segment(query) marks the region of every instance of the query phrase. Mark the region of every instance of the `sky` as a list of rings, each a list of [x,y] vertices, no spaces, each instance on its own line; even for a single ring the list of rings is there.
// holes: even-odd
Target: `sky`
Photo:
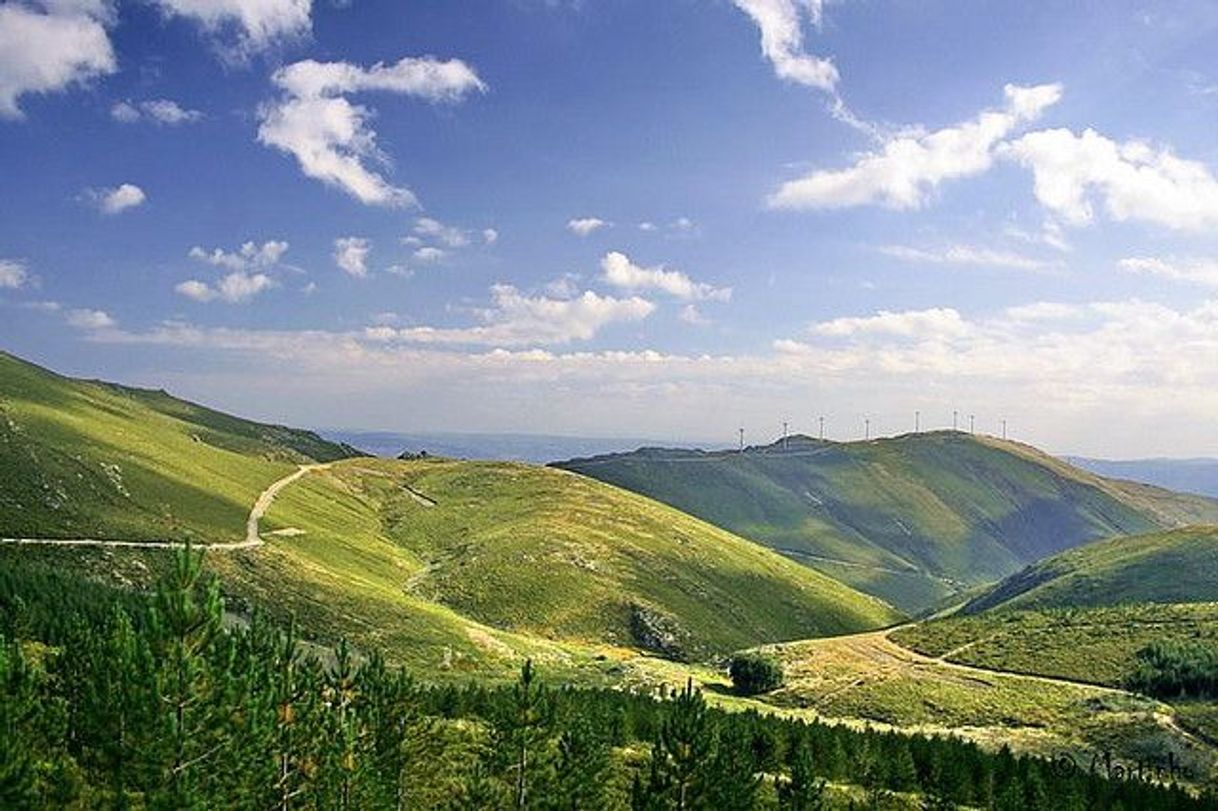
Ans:
[[[1213,55],[1218,9],[1213,2],[865,0],[1,0],[0,5],[0,347],[61,372],[157,388],[254,418],[312,427],[402,431],[512,432],[731,441],[742,426],[753,443],[790,429],[844,440],[923,429],[972,425],[1057,451],[1105,457],[1218,455],[1218,63]]]

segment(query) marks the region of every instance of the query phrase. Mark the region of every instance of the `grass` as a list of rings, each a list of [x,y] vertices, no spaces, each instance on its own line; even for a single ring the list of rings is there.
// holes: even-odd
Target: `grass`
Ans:
[[[769,551],[646,499],[567,473],[525,465],[432,460],[411,462],[359,459],[311,475],[285,491],[267,514],[264,533],[289,529],[294,535],[273,538],[268,547],[221,562],[228,580],[270,586],[261,599],[284,600],[285,590],[301,592],[292,602],[298,612],[333,613],[370,622],[363,637],[389,650],[429,651],[434,660],[455,662],[512,654],[520,640],[497,644],[505,635],[588,646],[641,647],[630,618],[635,606],[667,619],[688,658],[703,659],[763,641],[829,634],[883,626],[900,618],[892,609]]]
[[[936,432],[865,442],[835,443],[794,436],[787,448],[779,444],[737,452],[708,453],[651,449],[566,462],[558,465],[648,496],[768,546],[914,613],[938,604],[951,594],[1012,574],[1034,560],[1103,536],[1155,530],[1187,521],[1218,520],[1218,502],[1138,486],[1107,482],[1017,443],[950,432]]]
[[[41,538],[92,538],[134,540],[191,539],[201,542],[240,541],[251,503],[268,483],[292,471],[299,462],[334,459],[350,454],[350,449],[328,443],[306,432],[238,420],[171,398],[167,394],[67,379],[0,352],[0,535]]]
[[[1123,762],[1164,762],[1170,753],[1196,784],[1213,784],[1217,752],[1213,744],[1189,735],[1188,724],[1211,724],[1215,716],[1202,708],[1189,708],[1190,715],[1158,701],[1083,685],[1048,682],[1018,674],[972,670],[933,660],[895,643],[909,639],[907,629],[899,629],[890,638],[884,632],[767,646],[760,649],[781,659],[786,673],[786,686],[763,697],[767,704],[786,711],[810,713],[847,723],[889,726],[935,734],[957,734],[994,749],[1008,744],[1014,751],[1048,756],[1067,755],[1084,764],[1107,753]],[[958,637],[939,643],[938,648],[957,642]]]
[[[966,665],[1062,678],[1119,688],[1134,666],[1136,653],[1154,641],[1200,641],[1218,644],[1218,603],[1166,605],[1146,604],[1096,608],[990,612],[974,616],[961,616],[921,623],[895,631],[892,639],[924,654]]]
[[[972,613],[993,609],[1028,609],[1062,607],[1085,607],[1147,602],[1168,603],[1218,601],[1218,527],[1188,527],[1174,530],[1127,537],[1116,537],[1070,550],[1032,565],[969,602],[963,610]]]

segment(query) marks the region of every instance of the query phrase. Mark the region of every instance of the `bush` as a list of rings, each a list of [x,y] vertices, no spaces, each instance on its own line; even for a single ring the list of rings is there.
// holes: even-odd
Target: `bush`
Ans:
[[[754,695],[771,691],[783,685],[783,672],[781,664],[773,658],[755,653],[735,654],[730,661],[729,672],[736,692],[741,695]]]

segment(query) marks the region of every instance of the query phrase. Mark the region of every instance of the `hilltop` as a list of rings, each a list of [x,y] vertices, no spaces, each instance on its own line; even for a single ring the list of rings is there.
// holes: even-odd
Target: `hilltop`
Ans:
[[[349,446],[328,442],[311,432],[243,420],[172,397],[165,392],[66,378],[0,351],[0,536],[39,538],[115,538],[141,541],[190,540],[200,543],[232,541],[242,537],[250,506],[267,484],[292,472],[299,463],[334,461],[359,454]]]
[[[886,604],[737,536],[646,498],[570,473],[525,464],[373,459],[304,431],[249,422],[155,392],[63,377],[4,354],[0,366],[0,538],[103,539],[137,543],[134,547],[5,546],[0,563],[11,571],[84,572],[88,577],[137,587],[149,580],[168,556],[143,544],[189,540],[223,547],[207,556],[239,615],[257,609],[285,620],[294,615],[310,636],[328,645],[346,636],[427,671],[508,673],[525,654],[567,667],[609,670],[620,660],[639,650],[672,659],[707,660],[762,642],[865,630],[895,623],[902,616]]]
[[[643,494],[761,543],[912,613],[923,610],[974,587],[1013,574],[1034,561],[1089,541],[1117,534],[1143,533],[1189,523],[1218,521],[1218,502],[1144,485],[1108,480],[1081,470],[1023,444],[957,432],[931,432],[863,442],[837,443],[796,436],[787,441],[736,452],[707,452],[655,449],[566,461],[556,465]]]
[[[1218,601],[1218,527],[1191,527],[1127,537],[1116,537],[1078,547],[1034,564],[1004,580],[988,591],[969,601],[962,610],[967,614],[996,609],[1030,609],[1107,606],[1129,603],[1181,603]]]

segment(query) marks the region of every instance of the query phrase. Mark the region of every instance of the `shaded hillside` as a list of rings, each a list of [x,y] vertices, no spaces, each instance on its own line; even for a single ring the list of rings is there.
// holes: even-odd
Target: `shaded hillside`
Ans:
[[[1139,533],[1199,520],[1218,520],[1218,501],[1098,478],[1024,445],[954,432],[936,432],[864,442],[835,443],[794,436],[789,442],[735,452],[709,453],[655,449],[562,462],[557,465],[649,496],[759,542],[910,611],[921,610],[957,591],[1009,575],[1036,560],[1093,539],[1123,533]]]
[[[963,610],[967,613],[976,613],[992,609],[1028,609],[1105,606],[1133,603],[1177,603],[1218,601],[1218,526],[1186,528],[1128,537],[1117,537],[1079,547],[1037,563],[1009,577],[987,592],[971,600]]]
[[[142,540],[183,539],[218,542],[241,540],[251,505],[266,485],[305,462],[333,460],[355,455],[353,448],[324,441],[313,433],[238,419],[155,391],[66,378],[0,352],[0,536],[47,538],[96,538]]]

